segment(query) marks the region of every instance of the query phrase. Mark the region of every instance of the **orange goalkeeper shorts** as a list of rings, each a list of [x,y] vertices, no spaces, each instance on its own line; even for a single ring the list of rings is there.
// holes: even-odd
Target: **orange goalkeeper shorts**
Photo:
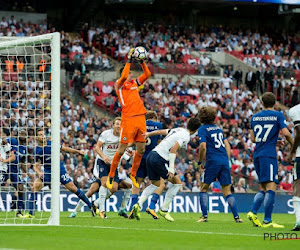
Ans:
[[[122,117],[121,120],[120,141],[120,142],[125,144],[135,142],[146,142],[146,141],[142,135],[147,132],[145,115],[137,115],[139,116],[126,117]]]

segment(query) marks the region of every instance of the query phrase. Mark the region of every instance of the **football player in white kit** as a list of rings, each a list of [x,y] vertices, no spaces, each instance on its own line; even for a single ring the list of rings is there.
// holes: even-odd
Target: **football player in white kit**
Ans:
[[[160,185],[160,178],[167,180],[172,184],[166,193],[164,203],[158,213],[168,221],[174,221],[168,211],[170,204],[182,185],[179,176],[175,175],[175,171],[174,166],[177,152],[179,148],[186,148],[190,140],[190,136],[196,132],[201,124],[198,118],[192,118],[188,120],[187,128],[179,128],[160,130],[145,133],[145,138],[157,135],[167,135],[148,155],[146,161],[146,166],[149,178],[152,184],[144,189],[138,202],[133,207],[132,213],[138,221],[140,218],[140,211],[144,203],[148,198]]]
[[[296,156],[295,161],[293,172],[294,182],[293,205],[295,212],[296,218],[296,222],[295,227],[291,230],[294,231],[300,231],[300,104],[298,104],[290,109],[289,111],[289,115],[293,121],[294,125],[294,136],[295,136],[293,145],[289,155],[289,161],[292,161],[293,156]]]
[[[106,199],[108,199],[111,195],[117,191],[119,187],[124,189],[124,195],[121,206],[118,213],[121,216],[128,218],[126,211],[126,206],[130,198],[131,190],[131,184],[123,180],[119,180],[117,171],[114,180],[112,189],[107,189],[106,184],[107,177],[110,170],[110,164],[113,157],[117,149],[119,144],[119,140],[121,119],[120,117],[116,117],[113,122],[113,128],[105,131],[101,134],[99,138],[95,149],[97,154],[95,161],[93,173],[97,179],[92,185],[86,194],[87,197],[91,197],[93,194],[99,190],[99,198],[94,202],[96,206],[98,206],[100,218],[104,219],[106,217],[104,205]],[[84,205],[80,200],[76,207],[74,212],[71,213],[69,217],[76,217],[77,213],[81,208]],[[124,154],[124,158],[127,160],[130,158],[127,154]]]
[[[13,151],[12,150],[11,146],[7,141],[3,139],[2,134],[2,130],[1,128],[0,149],[0,186],[6,183],[6,182],[9,178],[8,167],[8,163],[15,161],[16,157]]]

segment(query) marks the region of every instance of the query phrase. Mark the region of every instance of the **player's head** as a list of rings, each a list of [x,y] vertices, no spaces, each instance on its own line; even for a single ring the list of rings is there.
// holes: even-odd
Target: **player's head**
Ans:
[[[23,129],[19,131],[18,136],[19,140],[21,143],[25,143],[27,138],[27,133],[25,129]]]
[[[187,125],[187,128],[190,132],[192,134],[196,132],[200,126],[200,124],[201,124],[199,119],[197,118],[190,118]]]
[[[203,124],[213,124],[215,120],[217,113],[215,108],[211,107],[203,106],[205,107],[201,107],[198,112],[198,117],[202,125]]]
[[[44,129],[40,128],[39,127],[36,131],[36,140],[40,143],[42,143],[46,141],[46,137],[44,131]]]
[[[267,92],[263,94],[261,100],[262,98],[262,101],[264,108],[273,108],[276,102],[276,97],[273,93],[269,92]]]
[[[154,111],[147,111],[146,116],[145,114],[146,120],[150,120],[157,121],[158,119],[157,113]]]
[[[113,132],[117,134],[121,133],[120,132],[121,121],[121,117],[116,117],[113,121]]]
[[[129,71],[128,77],[127,77],[126,81],[131,81],[131,80],[133,77],[132,71]],[[121,76],[124,69],[124,68],[123,66],[120,70],[120,76]]]

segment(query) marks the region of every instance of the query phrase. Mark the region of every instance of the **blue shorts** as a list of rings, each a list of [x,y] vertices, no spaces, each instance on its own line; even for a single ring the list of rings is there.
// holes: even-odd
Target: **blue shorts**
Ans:
[[[230,171],[229,164],[222,164],[218,165],[207,162],[207,163],[205,167],[204,176],[202,176],[202,182],[206,184],[210,184],[215,181],[218,180],[222,186],[231,184],[231,175]]]
[[[101,186],[101,180],[97,178],[96,177],[93,183],[98,183],[99,186]]]
[[[168,179],[168,175],[167,177],[168,172],[167,167],[169,166],[169,162],[167,161],[163,158],[155,151],[151,151],[148,155],[146,159],[146,167],[148,174],[149,179],[152,180],[160,180],[160,178],[167,179]]]
[[[294,180],[300,179],[300,157],[296,157],[293,170],[293,176]]]
[[[5,184],[9,178],[10,180],[10,181],[15,188],[18,186],[16,185],[23,183],[21,179],[19,174],[17,173],[9,173],[2,171],[0,171],[0,186]]]
[[[138,169],[136,176],[138,178],[143,178],[143,179],[148,176],[146,165],[146,158],[142,158],[141,162]]]
[[[99,159],[98,159],[96,163],[97,165],[98,170],[99,168],[99,179],[101,179],[103,177],[107,177],[110,171],[110,165],[105,163],[103,160]],[[116,169],[115,173],[114,182],[117,182],[119,185],[120,181],[118,175],[118,170]]]
[[[62,185],[65,185],[71,182],[73,182],[73,180],[66,171],[65,167],[62,164],[60,167],[60,181]],[[41,179],[44,183],[44,185],[50,185],[51,183],[51,172],[46,171],[45,173],[44,171],[44,177]]]
[[[9,178],[13,186],[15,187],[19,184],[23,183],[20,177],[20,174],[18,173],[10,173],[9,176]]]
[[[254,158],[254,166],[260,183],[270,182],[274,182],[277,184],[279,183],[278,178],[278,162],[276,158],[262,156],[260,157]]]
[[[9,178],[9,174],[7,172],[0,170],[0,186],[4,186],[5,184]]]

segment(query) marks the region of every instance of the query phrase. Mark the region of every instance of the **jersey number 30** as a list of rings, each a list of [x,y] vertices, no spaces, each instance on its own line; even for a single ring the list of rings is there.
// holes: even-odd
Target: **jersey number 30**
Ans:
[[[266,142],[269,134],[272,129],[274,125],[270,124],[265,124],[264,126],[260,125],[255,125],[254,127],[254,131],[256,135],[255,138],[255,142]],[[263,129],[267,129],[262,139],[260,136],[261,134],[262,133]]]
[[[211,134],[211,137],[215,138],[214,139],[215,144],[216,142],[215,147],[216,148],[220,148],[221,146],[225,147],[223,140],[223,134],[221,133],[213,133],[215,134]]]

